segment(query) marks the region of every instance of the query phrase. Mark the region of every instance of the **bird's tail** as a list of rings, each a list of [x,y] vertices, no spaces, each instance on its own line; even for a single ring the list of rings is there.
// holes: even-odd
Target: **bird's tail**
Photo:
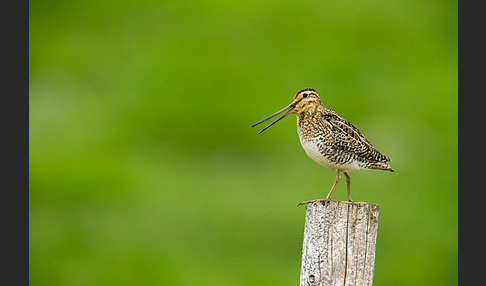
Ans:
[[[397,171],[392,168],[388,163],[384,162],[374,162],[370,167],[370,169],[374,169],[381,170],[390,171],[394,173],[397,173]]]

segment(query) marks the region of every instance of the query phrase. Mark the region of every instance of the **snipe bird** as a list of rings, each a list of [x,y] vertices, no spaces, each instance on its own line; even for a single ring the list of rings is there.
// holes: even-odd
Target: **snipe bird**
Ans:
[[[347,199],[351,203],[350,177],[347,172],[362,170],[375,169],[396,172],[389,164],[391,159],[379,152],[357,128],[334,111],[323,106],[317,91],[311,88],[306,88],[297,92],[291,103],[283,109],[264,119],[252,125],[253,127],[278,115],[285,113],[257,133],[259,134],[292,112],[297,118],[297,130],[301,144],[307,155],[313,160],[319,164],[335,171],[336,177],[333,185],[325,200],[330,200],[333,193],[341,178],[340,173],[345,173],[347,184]]]

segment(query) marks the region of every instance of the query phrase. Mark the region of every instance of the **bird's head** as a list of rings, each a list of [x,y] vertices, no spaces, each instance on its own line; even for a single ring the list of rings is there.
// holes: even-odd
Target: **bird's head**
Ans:
[[[297,92],[293,99],[292,103],[290,104],[294,107],[293,108],[291,113],[298,115],[302,112],[303,112],[316,105],[320,105],[321,103],[320,98],[316,90],[315,90],[311,88],[306,88]]]
[[[287,106],[279,111],[268,117],[252,125],[253,127],[274,117],[284,112],[284,114],[268,125],[257,134],[259,134],[286,116],[291,113],[298,115],[303,112],[316,105],[322,104],[321,102],[317,91],[311,88],[304,88],[306,89],[299,90],[294,97],[291,103]]]

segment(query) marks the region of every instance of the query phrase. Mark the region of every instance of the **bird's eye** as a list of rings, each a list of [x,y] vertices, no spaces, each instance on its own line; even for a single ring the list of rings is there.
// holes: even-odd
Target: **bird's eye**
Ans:
[[[303,98],[305,98],[309,95],[306,93],[305,93],[303,94]]]

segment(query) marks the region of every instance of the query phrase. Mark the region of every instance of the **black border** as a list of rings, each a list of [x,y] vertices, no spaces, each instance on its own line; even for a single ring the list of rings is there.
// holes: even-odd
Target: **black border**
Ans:
[[[484,11],[478,6],[474,7],[466,1],[458,2],[458,90],[458,144],[459,164],[458,169],[459,237],[458,253],[459,261],[459,285],[479,285],[477,281],[483,280],[480,276],[484,270],[483,256],[484,250],[484,238],[482,232],[484,221],[482,198],[486,192],[486,187],[482,181],[485,158],[483,148],[483,144],[486,120],[485,102],[482,98],[486,96],[483,85],[486,81],[485,66],[483,54],[486,49],[484,41]]]
[[[2,85],[3,89],[1,118],[2,124],[2,153],[5,157],[2,160],[3,169],[2,174],[1,210],[2,218],[2,245],[3,253],[2,257],[3,265],[2,278],[7,284],[28,285],[29,281],[29,192],[29,78],[29,1],[24,1],[3,2],[2,9],[3,13],[0,21],[2,28]]]

